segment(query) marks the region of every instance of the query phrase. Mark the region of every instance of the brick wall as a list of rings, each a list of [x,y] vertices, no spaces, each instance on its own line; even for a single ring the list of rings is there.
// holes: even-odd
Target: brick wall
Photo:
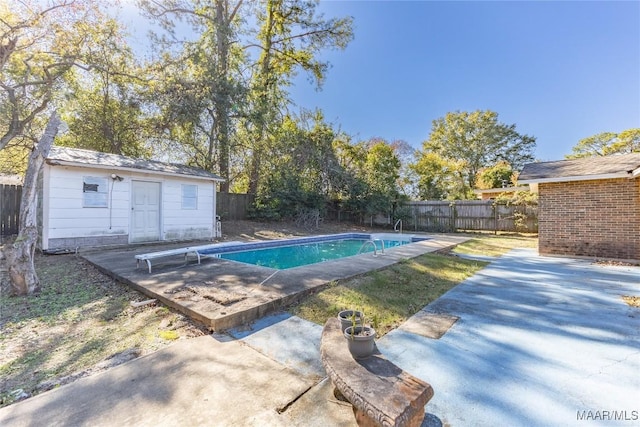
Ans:
[[[539,184],[539,250],[540,254],[596,257],[629,260],[640,260],[640,179],[625,179],[613,179]]]

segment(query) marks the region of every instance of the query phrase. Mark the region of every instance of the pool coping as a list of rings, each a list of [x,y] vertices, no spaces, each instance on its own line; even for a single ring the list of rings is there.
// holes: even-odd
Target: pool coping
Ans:
[[[301,237],[253,242],[242,242],[238,241],[227,244],[221,243],[205,249],[196,251],[200,257],[215,257],[222,258],[238,262],[246,262],[223,257],[225,254],[238,253],[253,251],[260,251],[275,248],[302,246],[317,243],[335,242],[345,240],[361,240],[365,243],[374,242],[374,250],[365,252],[373,252],[376,256],[379,251],[383,254],[392,247],[385,247],[384,240],[388,241],[393,240],[407,242],[402,244],[404,245],[430,239],[429,237],[412,234],[382,233],[343,233]],[[275,266],[267,266],[266,263],[261,266],[282,270],[286,270],[305,266],[310,264],[304,264],[294,267],[279,268]],[[360,250],[364,249],[364,243]],[[383,241],[380,246],[378,242]],[[248,264],[258,265],[250,262]]]
[[[282,270],[278,270],[211,257],[203,258],[201,263],[185,262],[183,257],[169,258],[156,266],[150,275],[145,268],[136,268],[135,256],[150,251],[148,246],[115,249],[83,253],[82,257],[110,276],[202,323],[211,330],[218,332],[246,325],[270,313],[281,310],[297,302],[312,292],[317,292],[333,281],[348,278],[386,267],[402,260],[416,257],[426,253],[438,251],[452,247],[469,239],[465,236],[425,234],[416,233],[411,235],[429,239],[387,249],[383,254],[375,256],[371,252],[344,258]],[[184,246],[178,244],[153,246],[157,251]],[[247,244],[268,244],[275,241],[261,241]],[[378,234],[361,232],[344,234]]]

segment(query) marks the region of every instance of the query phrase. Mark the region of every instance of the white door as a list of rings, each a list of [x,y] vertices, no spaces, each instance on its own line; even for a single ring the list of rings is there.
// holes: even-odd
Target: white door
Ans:
[[[132,181],[132,210],[130,240],[132,242],[137,242],[156,241],[160,240],[160,183],[154,182],[136,181]]]

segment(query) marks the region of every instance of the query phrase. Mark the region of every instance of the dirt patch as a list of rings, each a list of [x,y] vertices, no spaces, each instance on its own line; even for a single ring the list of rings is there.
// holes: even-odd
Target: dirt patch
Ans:
[[[130,302],[144,302],[148,297],[105,275],[81,258],[72,254],[58,255],[37,255],[35,261],[42,288],[41,294],[27,297],[9,297],[10,288],[0,246],[0,376],[0,406],[4,406],[47,390],[105,370],[132,359],[164,348],[176,340],[187,339],[208,333],[207,329],[185,316],[158,303],[146,304],[136,307]],[[253,221],[223,222],[223,240],[254,240],[277,239],[316,234],[329,234],[349,231],[372,230],[347,224],[321,223],[318,228],[308,229],[285,223],[269,223]],[[207,299],[211,304],[232,305],[245,299],[242,294],[214,287],[215,283],[203,283],[197,282],[176,290],[187,298]]]
[[[629,306],[633,307],[640,308],[640,296],[629,296],[624,295],[622,298]]]
[[[347,223],[321,222],[318,227],[308,228],[297,226],[291,223],[280,223],[253,221],[231,221],[222,223],[223,240],[270,240],[322,234],[331,234],[354,231],[372,232],[371,228],[361,226],[357,226]],[[380,231],[390,231],[388,229]]]
[[[193,301],[197,301],[203,299],[207,299],[224,306],[228,306],[246,299],[246,294],[235,292],[226,291],[216,287],[217,283],[213,282],[203,282],[199,284],[188,284],[167,292],[167,294],[172,294],[174,299],[187,299]]]
[[[620,261],[612,260],[596,260],[592,263],[595,265],[610,266],[624,266],[637,267],[638,265],[637,263],[633,263]]]
[[[4,265],[0,268],[0,375],[3,379],[0,385],[0,407],[50,389],[105,370],[141,355],[148,354],[169,345],[176,339],[186,339],[206,334],[207,330],[183,315],[156,303],[137,307],[132,306],[131,302],[148,300],[146,296],[108,277],[75,255],[37,256],[35,261],[42,288],[41,294],[27,297],[9,297],[10,287]]]

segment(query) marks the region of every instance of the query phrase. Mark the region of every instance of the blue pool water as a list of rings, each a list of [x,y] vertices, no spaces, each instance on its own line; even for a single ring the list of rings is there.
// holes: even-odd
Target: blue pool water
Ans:
[[[277,269],[287,269],[355,255],[374,251],[373,245],[369,244],[363,247],[364,243],[371,240],[358,238],[350,238],[335,240],[303,243],[292,245],[272,247],[234,252],[217,253],[215,256],[225,259],[272,268]],[[384,249],[410,243],[412,241],[384,240]],[[379,254],[383,246],[381,240],[376,240],[377,250]]]

